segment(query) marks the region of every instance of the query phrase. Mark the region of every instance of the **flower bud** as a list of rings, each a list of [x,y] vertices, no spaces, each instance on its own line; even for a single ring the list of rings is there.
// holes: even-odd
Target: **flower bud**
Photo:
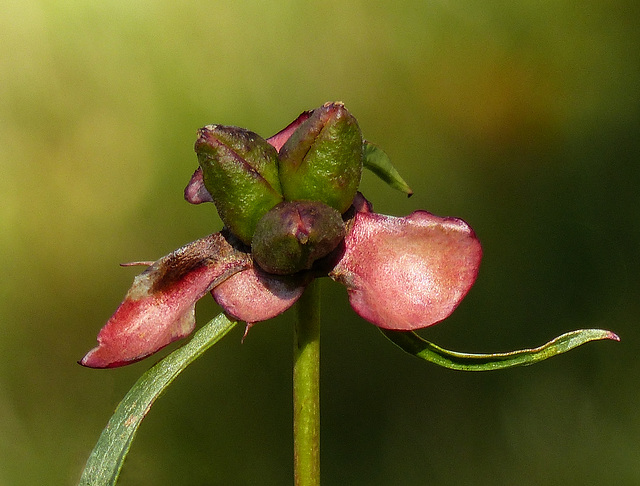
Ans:
[[[278,172],[278,156],[276,150],[262,138],[253,132],[236,127],[215,125],[209,125],[199,130],[195,148],[199,163],[202,169],[204,185],[212,197],[221,219],[231,232],[246,244],[250,244],[257,223],[263,215],[283,199]]]
[[[325,256],[335,249],[345,236],[345,228],[340,212],[320,202],[308,201],[281,202],[263,216],[257,225],[252,244],[252,252],[254,260],[262,269],[269,273],[283,275],[292,274],[302,270],[310,269],[315,261]]]
[[[280,178],[285,200],[307,200],[320,201],[342,213],[348,209],[351,204],[360,183],[362,168],[362,136],[356,120],[346,109],[343,103],[327,103],[312,112],[311,116],[300,125],[280,149]]]

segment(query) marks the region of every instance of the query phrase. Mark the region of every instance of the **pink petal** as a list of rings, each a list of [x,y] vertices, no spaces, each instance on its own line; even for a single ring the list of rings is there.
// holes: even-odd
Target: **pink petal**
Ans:
[[[306,120],[310,117],[312,111],[306,111],[301,113],[297,118],[281,131],[266,140],[266,141],[274,147],[279,152],[281,148],[284,144],[290,137],[293,132]]]
[[[137,277],[120,306],[98,334],[98,346],[87,353],[79,363],[85,366],[96,368],[116,367],[140,360],[172,342],[190,334],[195,326],[195,303],[214,286],[235,273],[249,267],[251,260],[248,255],[233,248],[220,232],[186,245],[159,260]]]
[[[469,290],[476,278],[482,253],[481,246],[473,231],[464,221],[453,218],[441,218],[424,211],[417,211],[403,219],[366,212],[357,213],[345,241],[346,252],[330,274],[333,279],[346,285],[352,307],[363,318],[382,328],[401,330],[413,330],[433,325],[449,316]]]
[[[207,190],[204,184],[203,177],[203,173],[201,167],[198,167],[192,176],[184,191],[184,197],[189,203],[196,204],[200,204],[206,202],[213,202],[213,199],[211,195]]]
[[[357,192],[352,203],[354,210],[358,213],[368,213],[373,211],[371,202],[364,197],[362,193]]]
[[[298,275],[283,277],[267,274],[255,266],[230,277],[211,291],[214,298],[227,313],[238,320],[244,321],[249,325],[272,318],[282,313],[294,304],[302,294],[307,283],[306,279],[302,276]]]

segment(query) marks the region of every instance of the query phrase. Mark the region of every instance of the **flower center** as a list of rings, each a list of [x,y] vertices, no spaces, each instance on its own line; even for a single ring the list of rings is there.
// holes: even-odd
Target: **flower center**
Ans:
[[[345,236],[345,227],[340,212],[323,203],[314,201],[288,201],[278,204],[270,210],[258,221],[252,241],[252,253],[255,262],[268,273],[286,275],[310,269],[315,261],[325,256],[335,249]]]

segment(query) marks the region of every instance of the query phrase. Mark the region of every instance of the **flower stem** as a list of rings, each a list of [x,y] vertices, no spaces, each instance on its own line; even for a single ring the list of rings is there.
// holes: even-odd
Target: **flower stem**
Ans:
[[[294,474],[296,486],[318,486],[320,482],[319,436],[320,432],[319,383],[320,327],[320,282],[317,278],[307,288],[297,303],[297,320],[294,331],[294,359],[293,382],[294,422]]]

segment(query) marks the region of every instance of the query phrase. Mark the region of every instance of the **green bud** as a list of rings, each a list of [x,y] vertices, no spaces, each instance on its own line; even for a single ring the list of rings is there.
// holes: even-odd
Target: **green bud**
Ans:
[[[238,127],[210,125],[199,130],[195,148],[203,174],[204,185],[212,197],[221,219],[231,232],[246,244],[250,244],[257,223],[267,211],[283,200],[278,171],[278,155],[275,149],[261,137],[253,132]]]
[[[342,213],[346,211],[350,206],[359,186],[362,170],[362,136],[356,120],[346,109],[342,103],[328,103],[313,111],[310,117],[299,126],[280,150],[280,178],[285,200],[307,200],[320,201]]]
[[[269,273],[284,275],[310,269],[315,261],[325,256],[335,249],[345,236],[345,227],[341,215],[337,210],[317,201],[296,201],[280,203],[264,215],[257,225],[252,244],[252,254],[255,262],[264,270]]]

